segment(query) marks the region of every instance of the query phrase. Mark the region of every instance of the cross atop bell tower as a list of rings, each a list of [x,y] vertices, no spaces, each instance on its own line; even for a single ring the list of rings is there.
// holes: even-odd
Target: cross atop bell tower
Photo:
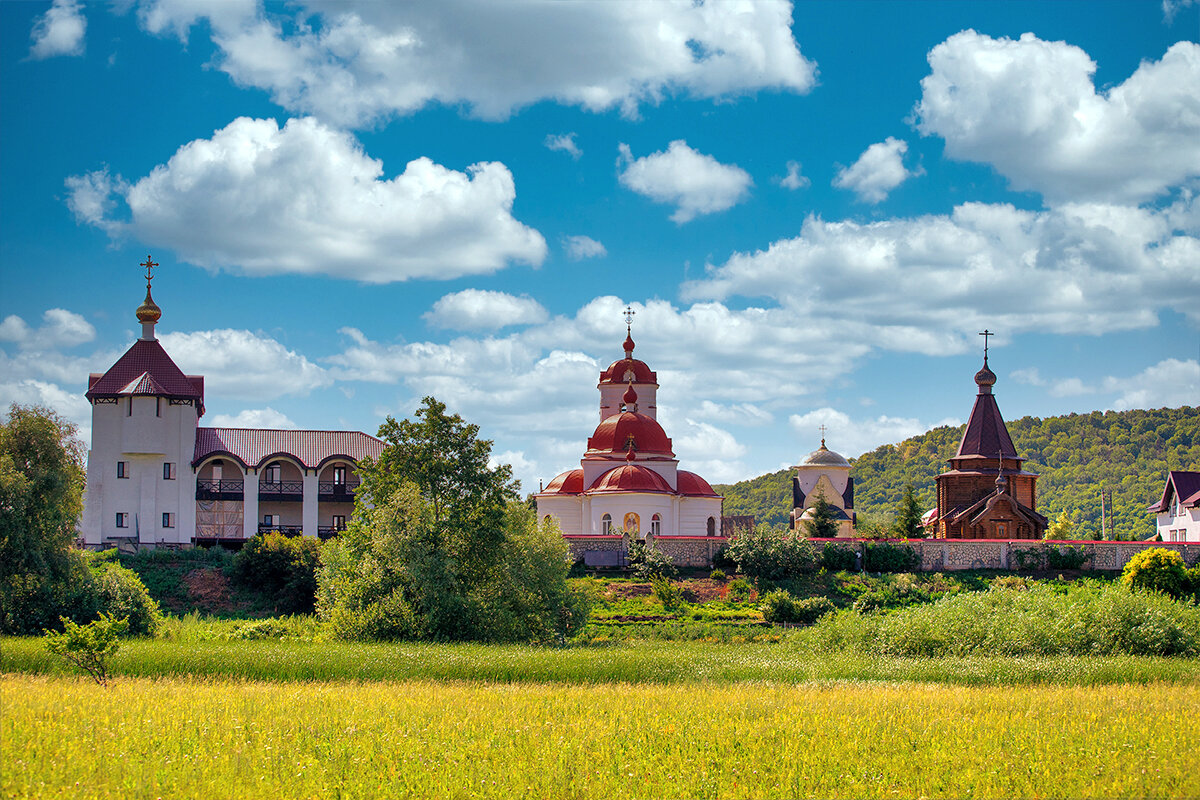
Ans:
[[[146,261],[138,265],[146,269],[147,291],[144,302],[137,310],[137,318],[143,328],[141,340],[155,341],[154,326],[161,317],[162,311],[154,302],[151,295],[151,284],[153,277],[153,269],[159,265],[148,255]]]

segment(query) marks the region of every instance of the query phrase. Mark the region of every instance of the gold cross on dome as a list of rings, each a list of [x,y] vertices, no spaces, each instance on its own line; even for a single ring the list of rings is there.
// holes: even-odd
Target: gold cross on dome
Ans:
[[[825,434],[827,429],[825,425],[821,424],[819,428],[821,435],[821,440],[823,446],[825,442]]]
[[[632,320],[636,313],[631,306],[627,306],[624,312],[624,318],[627,324],[627,328],[631,326]]]
[[[152,269],[160,265],[157,263],[152,261],[150,255],[148,255],[146,261],[138,265],[146,268],[146,278],[149,284],[152,279]]]

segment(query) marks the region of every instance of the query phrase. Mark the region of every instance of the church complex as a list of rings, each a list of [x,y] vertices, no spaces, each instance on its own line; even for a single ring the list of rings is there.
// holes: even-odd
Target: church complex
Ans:
[[[154,335],[162,313],[151,297],[152,261],[146,258],[146,301],[136,310],[142,336],[105,372],[90,375],[86,396],[93,409],[82,539],[89,548],[125,543],[147,546],[236,545],[266,530],[328,539],[344,528],[353,511],[357,463],[382,452],[383,441],[360,431],[248,429],[199,426],[204,412],[204,376],[184,375]],[[599,374],[599,423],[588,439],[579,466],[559,474],[535,495],[539,516],[558,525],[576,555],[593,564],[611,563],[629,538],[654,541],[686,563],[703,563],[735,530],[723,511],[723,499],[701,475],[680,469],[670,438],[657,419],[657,374],[643,361],[633,357],[632,310],[627,308],[624,355]],[[984,365],[975,376],[978,393],[957,452],[937,480],[937,505],[922,521],[934,539],[1041,539],[1048,520],[1036,511],[1036,475],[1024,470],[991,390],[997,379],[988,364],[985,330]],[[820,446],[793,468],[791,528],[802,529],[822,497],[843,539],[855,536],[854,481],[848,460],[826,447],[823,435]],[[1186,503],[1195,508],[1199,493],[1188,483]]]

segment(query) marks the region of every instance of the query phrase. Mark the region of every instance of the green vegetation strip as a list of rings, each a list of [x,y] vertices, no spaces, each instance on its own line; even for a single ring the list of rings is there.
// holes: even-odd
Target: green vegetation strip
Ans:
[[[249,682],[128,679],[107,691],[85,680],[7,675],[0,680],[5,709],[0,724],[0,794],[6,797],[126,798],[131,797],[540,797],[1194,797],[1200,795],[1200,773],[1180,746],[1199,726],[1200,688],[1192,685],[1077,687],[973,687],[915,684],[835,684],[797,687],[776,683],[670,686],[562,686],[416,682],[276,684]]]
[[[703,681],[720,684],[760,681],[799,682],[851,680],[874,681],[932,681],[963,685],[1100,684],[1161,682],[1200,683],[1200,659],[1117,656],[992,657],[966,656],[935,659],[899,657],[864,653],[825,653],[809,651],[788,639],[779,644],[632,641],[605,647],[548,648],[467,644],[366,644],[288,641],[179,641],[135,639],[123,642],[110,671],[115,677],[201,677],[278,681],[364,681],[449,680],[578,684],[628,683],[665,684]],[[64,663],[48,654],[41,640],[29,638],[0,638],[0,671],[55,675],[71,674]]]

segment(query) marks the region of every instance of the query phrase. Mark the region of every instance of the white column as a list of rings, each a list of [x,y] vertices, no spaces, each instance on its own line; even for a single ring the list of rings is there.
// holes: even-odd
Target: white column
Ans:
[[[248,470],[244,476],[243,501],[243,529],[244,537],[248,539],[256,535],[258,531],[258,496],[259,476],[257,470]]]
[[[316,537],[318,533],[318,507],[319,491],[318,476],[316,472],[306,469],[303,478],[303,503],[302,514],[303,536]]]

